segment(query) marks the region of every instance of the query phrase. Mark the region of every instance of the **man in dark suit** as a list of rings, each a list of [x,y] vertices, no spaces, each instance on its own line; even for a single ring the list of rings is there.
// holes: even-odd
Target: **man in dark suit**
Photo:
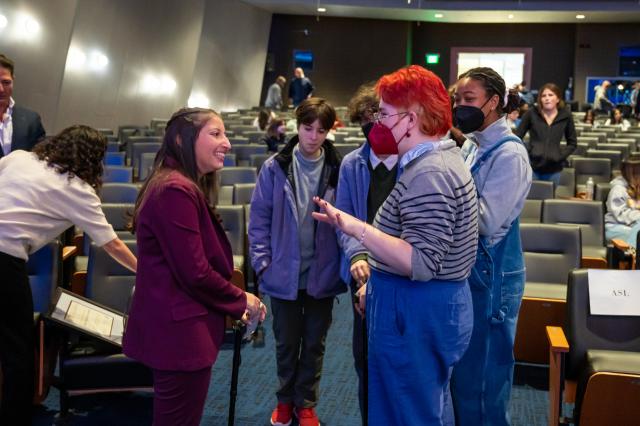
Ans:
[[[45,137],[45,131],[42,125],[40,116],[35,112],[15,104],[12,96],[14,76],[14,63],[4,55],[0,53],[0,158],[15,150],[25,150],[30,151],[41,139]]]

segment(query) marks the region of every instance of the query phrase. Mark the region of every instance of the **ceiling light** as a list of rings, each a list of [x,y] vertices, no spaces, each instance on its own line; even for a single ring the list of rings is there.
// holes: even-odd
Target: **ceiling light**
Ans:
[[[620,91],[624,90],[624,86],[623,84],[619,84],[617,87],[618,90]]]
[[[177,86],[177,84],[175,80],[170,77],[166,76],[165,76],[161,78],[161,88],[162,92],[168,94],[173,93]]]
[[[70,70],[77,70],[82,68],[86,62],[86,56],[83,51],[77,48],[74,47],[70,48],[68,53],[66,66]]]
[[[445,16],[441,13],[437,13],[433,15],[435,16],[433,17],[438,18],[442,18]]]
[[[102,70],[106,68],[110,60],[102,53],[98,51],[93,51],[90,56],[89,63],[89,68],[96,70]]]
[[[8,22],[7,18],[4,15],[0,14],[0,29],[4,29],[7,26]]]
[[[323,13],[327,11],[327,9],[323,7],[318,7],[317,10],[318,12]]]
[[[192,94],[189,98],[187,102],[188,107],[192,108],[196,107],[205,108],[209,108],[210,104],[210,101],[208,97],[203,94],[199,93],[195,93],[197,94]]]
[[[514,17],[514,15],[513,14],[509,14],[508,17],[508,19],[513,19]]]
[[[576,19],[585,19],[586,17],[586,16],[582,14],[578,14],[577,16],[576,14]]]
[[[24,21],[24,28],[27,34],[32,35],[38,33],[40,29],[40,24],[34,19],[30,17],[27,17]]]

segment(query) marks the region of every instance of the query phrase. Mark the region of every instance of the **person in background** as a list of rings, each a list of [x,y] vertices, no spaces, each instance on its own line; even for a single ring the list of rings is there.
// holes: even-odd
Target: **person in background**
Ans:
[[[594,111],[598,113],[601,112],[607,113],[611,111],[615,106],[608,98],[607,93],[608,88],[611,86],[611,82],[605,79],[600,85],[596,86],[595,91],[595,95],[594,99],[593,106]]]
[[[73,225],[79,226],[91,237],[92,241],[125,267],[135,272],[137,263],[135,257],[106,221],[98,194],[102,184],[103,160],[107,144],[106,138],[96,130],[86,126],[77,125],[65,129],[57,135],[36,145],[33,151],[15,150],[0,159],[0,262],[0,275],[2,282],[0,286],[0,366],[2,370],[2,400],[0,408],[0,424],[16,426],[30,425],[34,392],[34,340],[33,303],[27,268],[28,257]]]
[[[327,200],[315,199],[325,213],[313,213],[317,220],[330,223],[363,246],[368,254],[370,278],[359,294],[366,293],[366,301],[361,295],[360,308],[365,308],[368,333],[368,426],[411,425],[441,425],[445,416],[444,409],[451,369],[463,355],[471,337],[473,316],[467,279],[475,259],[478,232],[476,194],[472,177],[453,140],[442,140],[451,127],[451,110],[449,98],[442,81],[433,73],[419,66],[413,65],[382,77],[375,87],[380,100],[379,110],[368,136],[368,143],[373,151],[382,155],[398,155],[398,179],[389,195],[378,210],[372,225],[332,206]],[[354,271],[359,281],[362,273]]]
[[[299,67],[294,69],[294,78],[291,82],[289,88],[289,92],[288,96],[290,99],[294,108],[298,106],[301,102],[308,98],[312,96],[314,89],[312,82],[306,77],[302,68]]]
[[[582,121],[595,127],[596,123],[595,122],[595,116],[594,112],[592,108],[588,108],[585,112],[584,116]]]
[[[275,118],[275,113],[269,111],[264,109],[261,109],[258,114],[258,115],[254,120],[252,124],[256,129],[258,131],[265,131],[271,120]]]
[[[376,214],[396,183],[398,155],[373,150],[369,143],[365,142],[362,146],[346,155],[342,161],[335,205],[339,209],[371,225]],[[341,265],[341,276],[344,282],[350,283],[352,293],[355,295],[362,286],[367,283],[371,275],[368,259],[368,251],[358,239],[339,231],[339,239],[342,250]],[[359,124],[362,128],[363,133],[367,138],[374,124],[374,115],[379,111],[379,100],[373,82],[361,86],[348,103],[348,112],[351,122]],[[355,368],[359,379],[358,394],[362,419],[364,426],[366,416],[364,398],[365,392],[363,378],[366,366],[364,364],[363,329],[364,313],[356,302],[353,306],[353,335],[352,344]]]
[[[225,154],[231,149],[221,117],[212,109],[184,108],[173,114],[167,125],[162,145],[156,157],[153,169],[138,195],[133,214],[133,229],[137,235],[139,265],[135,289],[123,341],[123,353],[152,369],[154,386],[153,425],[158,426],[199,426],[210,381],[211,371],[224,337],[225,315],[247,322],[264,319],[267,310],[257,297],[240,289],[230,282],[233,270],[233,258],[230,244],[211,203],[215,196],[215,173],[223,167]]]
[[[604,125],[607,126],[612,125],[617,126],[623,131],[627,131],[631,125],[629,121],[623,117],[622,113],[619,108],[614,108],[610,114],[610,118],[607,119]]]
[[[640,159],[631,159],[623,162],[621,169],[622,174],[611,181],[611,188],[606,202],[607,212],[605,215],[605,235],[608,242],[614,239],[622,239],[633,247],[636,247],[638,232],[640,232]]]
[[[633,90],[630,96],[630,104],[632,108],[634,116],[640,121],[640,81],[635,81],[633,85]]]
[[[325,350],[325,339],[332,320],[333,303],[336,295],[347,290],[340,277],[339,268],[340,253],[336,233],[329,225],[315,223],[311,215],[314,210],[313,196],[318,195],[334,201],[341,157],[326,137],[335,120],[335,109],[321,97],[303,100],[296,110],[298,132],[277,155],[270,157],[261,168],[252,198],[248,233],[251,264],[256,273],[261,294],[270,295],[276,351],[277,373],[279,384],[276,394],[278,403],[271,416],[271,424],[277,426],[289,425],[295,414],[300,426],[320,426],[315,410]]]
[[[283,76],[278,76],[273,84],[268,88],[267,95],[265,102],[265,107],[271,110],[282,110],[283,104],[282,91],[286,83],[286,78]]]
[[[553,182],[555,186],[559,185],[561,172],[568,156],[577,148],[577,136],[572,114],[568,108],[566,108],[561,96],[562,94],[558,86],[552,83],[547,83],[540,88],[538,98],[538,106],[526,113],[514,133],[521,139],[529,132],[530,138],[527,146],[534,179]],[[560,144],[563,137],[566,141],[566,147]]]
[[[42,125],[40,116],[35,112],[16,104],[12,96],[13,92],[14,74],[14,62],[4,55],[0,53],[0,157],[7,155],[12,151],[19,150],[31,151],[36,144],[45,137],[45,131]]]
[[[456,424],[463,426],[472,425],[502,426],[510,423],[508,412],[514,365],[513,349],[517,319],[525,281],[525,269],[518,219],[531,185],[532,173],[526,150],[520,139],[511,132],[504,115],[517,108],[520,101],[515,91],[507,91],[503,78],[491,68],[473,68],[461,75],[457,83],[454,112],[454,123],[465,134],[473,134],[462,149],[466,156],[465,161],[470,168],[478,195],[479,236],[476,259],[469,280],[473,302],[473,332],[468,349],[458,364],[454,366],[451,385]],[[527,114],[538,114],[536,109]]]
[[[262,143],[267,144],[267,153],[274,153],[278,152],[279,145],[284,144],[286,140],[286,130],[285,121],[282,119],[273,119],[267,128],[266,135],[262,139]]]
[[[519,109],[516,109],[507,114],[506,121],[507,119],[507,125],[508,125],[510,129],[515,130],[518,126],[521,120],[519,117],[520,111],[519,113]]]

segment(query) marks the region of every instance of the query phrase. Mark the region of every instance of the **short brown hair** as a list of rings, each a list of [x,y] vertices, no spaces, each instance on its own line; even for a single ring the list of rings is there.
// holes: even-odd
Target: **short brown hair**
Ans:
[[[14,62],[6,56],[4,54],[0,54],[0,66],[9,70],[12,77],[14,76]]]
[[[336,120],[336,114],[335,110],[324,98],[313,97],[304,100],[297,108],[295,111],[297,126],[298,127],[303,124],[306,125],[310,125],[318,119],[323,129],[327,131],[331,130]]]
[[[557,107],[559,110],[565,108],[565,103],[563,99],[562,91],[556,84],[552,83],[545,83],[539,90],[537,100],[538,108],[541,108],[541,101],[542,93],[547,89],[553,92],[558,98],[559,102]]]

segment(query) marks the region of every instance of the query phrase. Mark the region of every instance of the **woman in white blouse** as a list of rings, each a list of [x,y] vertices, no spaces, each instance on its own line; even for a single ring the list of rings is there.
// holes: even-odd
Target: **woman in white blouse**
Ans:
[[[101,188],[102,163],[107,144],[104,135],[89,127],[77,125],[66,129],[57,135],[36,145],[33,152],[18,150],[0,159],[0,256],[0,362],[3,377],[2,402],[0,409],[0,424],[15,425],[31,424],[34,367],[33,304],[27,269],[28,257],[73,225],[81,227],[98,246],[102,246],[114,259],[134,272],[138,261],[106,221],[97,192]]]

